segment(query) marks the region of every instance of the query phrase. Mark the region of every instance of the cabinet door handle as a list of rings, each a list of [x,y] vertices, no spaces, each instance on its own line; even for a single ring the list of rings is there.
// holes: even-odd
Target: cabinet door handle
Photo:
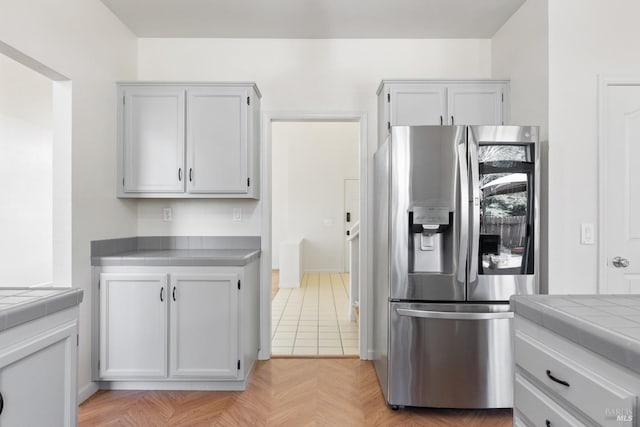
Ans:
[[[451,125],[455,125],[454,118],[453,114],[451,117]]]
[[[176,288],[174,285],[172,292],[172,296],[174,303],[176,300]]]
[[[570,385],[567,381],[561,380],[557,378],[552,375],[550,370],[546,370],[546,374],[548,377],[550,379],[555,382],[565,386],[568,387],[570,387]]]
[[[191,183],[192,179],[192,168],[189,168],[189,180]]]
[[[160,295],[160,299],[163,303],[164,299],[164,287],[161,287]]]
[[[178,176],[180,182],[182,179],[182,170],[180,167],[178,171]]]

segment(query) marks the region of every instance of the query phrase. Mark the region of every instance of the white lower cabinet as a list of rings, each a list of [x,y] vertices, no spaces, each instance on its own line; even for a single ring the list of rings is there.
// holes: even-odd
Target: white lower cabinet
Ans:
[[[258,260],[243,267],[101,267],[95,277],[99,279],[99,359],[96,363],[98,381],[112,381],[104,388],[189,389],[217,389],[216,384],[221,385],[220,389],[234,389],[233,385],[215,382],[239,382],[238,387],[242,389],[253,364],[257,358],[259,318]]]
[[[614,363],[550,331],[519,316],[516,316],[514,345],[516,369],[514,391],[514,417],[521,425],[534,426],[636,426],[637,410],[637,397],[640,393],[640,375]]]
[[[171,277],[170,326],[170,376],[177,378],[237,378],[240,368],[238,354],[238,274],[224,274],[192,275],[176,275]]]
[[[78,308],[73,308],[0,332],[0,426],[75,426],[77,422],[77,358]]]

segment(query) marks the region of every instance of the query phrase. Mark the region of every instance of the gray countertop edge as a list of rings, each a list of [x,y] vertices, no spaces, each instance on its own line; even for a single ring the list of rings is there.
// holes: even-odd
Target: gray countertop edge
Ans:
[[[597,354],[639,374],[640,374],[640,341],[631,337],[621,334],[607,327],[601,326],[563,311],[561,307],[552,307],[529,296],[512,296],[511,301],[515,313]]]
[[[39,298],[35,300],[13,305],[10,307],[0,310],[0,332],[11,328],[75,306],[81,303],[83,299],[83,290],[75,288],[61,288],[39,287],[37,288],[20,288],[18,289],[39,290],[57,290],[61,291],[52,295]],[[12,288],[2,288],[6,290]]]
[[[260,257],[261,251],[252,249],[235,249],[230,251],[218,250],[211,250],[211,254],[206,254],[207,250],[194,250],[193,255],[189,255],[189,250],[169,250],[157,251],[157,255],[153,255],[153,251],[146,250],[142,251],[135,251],[106,256],[97,256],[91,258],[91,265],[94,266],[243,266]]]

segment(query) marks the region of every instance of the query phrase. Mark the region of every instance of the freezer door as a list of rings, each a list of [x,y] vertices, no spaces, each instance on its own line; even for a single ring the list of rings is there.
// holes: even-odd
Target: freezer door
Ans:
[[[389,155],[390,159],[389,176],[389,230],[373,231],[389,240],[390,284],[389,298],[403,300],[425,300],[464,301],[466,277],[468,205],[467,154],[464,126],[400,126],[393,127]]]
[[[387,400],[390,405],[450,408],[506,408],[512,406],[512,384],[513,378],[511,325],[513,314],[507,304],[496,305],[474,304],[438,304],[390,303],[390,335]]]
[[[506,301],[514,294],[528,294],[537,293],[539,223],[538,218],[539,170],[537,135],[537,127],[503,126],[470,126],[468,130],[470,185],[470,227],[471,231],[467,297],[469,301]]]

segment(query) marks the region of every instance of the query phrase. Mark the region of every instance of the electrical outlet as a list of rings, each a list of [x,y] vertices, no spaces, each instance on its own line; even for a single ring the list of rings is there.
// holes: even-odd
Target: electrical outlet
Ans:
[[[172,221],[172,208],[168,207],[164,208],[163,209],[163,221],[168,222]]]
[[[593,223],[581,223],[581,244],[586,245],[593,245],[595,242],[595,231]]]
[[[233,208],[232,213],[232,221],[237,222],[243,221],[242,220],[242,209],[240,208]]]

